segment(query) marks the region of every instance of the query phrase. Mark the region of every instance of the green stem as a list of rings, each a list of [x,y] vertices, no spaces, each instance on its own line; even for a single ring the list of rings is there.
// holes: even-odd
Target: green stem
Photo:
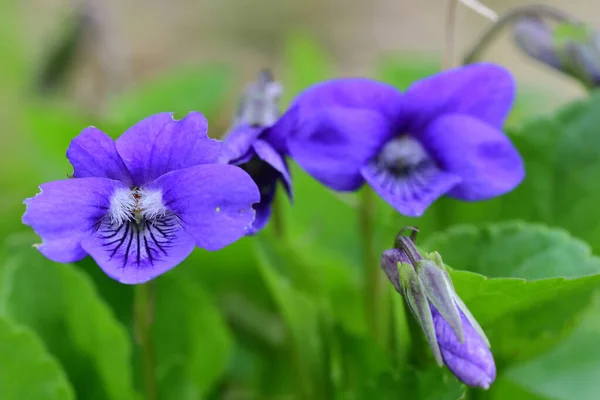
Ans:
[[[410,311],[405,303],[403,303],[405,308],[405,316],[406,314],[408,328],[411,340],[410,348],[408,357],[409,363],[419,369],[425,368],[429,364],[430,354],[430,350],[421,327],[414,316]]]
[[[365,187],[360,194],[359,213],[359,226],[361,241],[363,249],[363,261],[364,275],[366,280],[365,293],[366,317],[371,334],[376,343],[382,346],[386,345],[386,327],[388,305],[384,277],[379,266],[378,258],[373,243],[375,231],[374,219],[375,211],[375,202],[374,193],[369,187]]]
[[[444,53],[442,61],[442,70],[448,69],[452,67],[454,63],[453,61],[454,53],[454,43],[456,20],[456,13],[458,6],[458,0],[449,0],[448,10],[446,15],[445,34],[445,40]]]
[[[140,348],[143,376],[145,400],[157,400],[157,387],[155,373],[154,346],[152,334],[152,326],[154,310],[154,305],[155,287],[153,281],[145,284],[136,285],[134,289],[134,326],[137,342]]]
[[[273,226],[274,231],[276,236],[281,239],[285,237],[286,233],[285,218],[284,211],[285,213],[284,206],[282,203],[284,201],[281,190],[277,190],[274,200],[272,204],[272,214],[271,218]],[[279,189],[284,189],[280,187]]]
[[[510,23],[520,18],[528,16],[546,17],[555,19],[560,22],[564,22],[576,24],[581,22],[562,11],[547,5],[527,5],[514,8],[503,15],[485,32],[463,59],[462,65],[470,64],[477,61],[482,53],[502,29]]]

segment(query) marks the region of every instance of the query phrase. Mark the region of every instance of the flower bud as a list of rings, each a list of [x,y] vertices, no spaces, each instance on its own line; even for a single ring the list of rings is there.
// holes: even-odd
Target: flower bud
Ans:
[[[514,24],[513,29],[514,40],[519,48],[529,56],[555,69],[571,76],[579,80],[587,87],[595,87],[600,85],[600,33],[582,24],[563,23],[552,26],[537,17],[529,16],[521,19]]]
[[[281,84],[273,79],[271,72],[265,69],[259,72],[258,80],[248,85],[241,99],[232,125],[245,124],[258,127],[268,127],[273,125],[279,117],[279,100],[283,90]]]
[[[382,268],[398,292],[403,295],[411,310],[424,332],[435,359],[439,366],[446,365],[458,379],[468,385],[481,387],[487,389],[495,379],[496,372],[494,360],[489,347],[489,342],[483,331],[454,289],[452,282],[439,254],[435,252],[421,256],[411,240],[398,236],[395,242],[396,248],[384,251],[381,261]]]

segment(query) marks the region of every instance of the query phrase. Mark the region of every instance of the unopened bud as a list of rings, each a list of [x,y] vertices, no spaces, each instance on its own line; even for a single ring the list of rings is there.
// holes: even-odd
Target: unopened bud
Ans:
[[[265,69],[260,71],[256,81],[248,85],[239,103],[238,109],[235,116],[233,125],[244,124],[257,127],[268,127],[273,125],[279,117],[279,100],[283,90],[282,85],[278,82],[273,80],[272,73]]]
[[[595,87],[600,85],[600,33],[583,24],[563,23],[552,25],[537,17],[529,16],[517,21],[512,28],[515,41],[519,48],[531,57],[555,69],[571,76],[579,80],[587,87]]]
[[[397,291],[403,295],[410,309],[424,332],[435,359],[440,366],[445,365],[454,373],[456,377],[466,384],[487,389],[495,379],[496,371],[494,360],[489,347],[489,342],[483,331],[456,292],[440,255],[436,252],[423,255],[419,252],[413,242],[414,236],[410,239],[399,234],[395,241],[396,248],[385,251],[382,256],[381,266]]]

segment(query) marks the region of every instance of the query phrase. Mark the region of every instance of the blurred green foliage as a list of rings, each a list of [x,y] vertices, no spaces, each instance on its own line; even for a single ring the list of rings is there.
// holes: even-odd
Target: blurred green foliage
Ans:
[[[372,244],[378,253],[390,247],[397,229],[410,223],[420,226],[422,249],[439,251],[449,267],[457,290],[490,337],[498,366],[498,380],[488,392],[468,389],[430,359],[428,365],[417,367],[407,363],[415,346],[408,334],[403,300],[389,284],[385,286],[391,302],[386,345],[380,346],[371,338],[366,324],[365,287],[357,194],[331,193],[292,164],[296,197],[293,205],[283,205],[284,238],[278,238],[270,228],[214,254],[199,249],[172,271],[157,279],[153,332],[159,399],[254,399],[263,398],[364,399],[476,399],[548,400],[597,399],[600,353],[597,340],[600,334],[600,260],[592,254],[600,251],[600,225],[595,217],[600,199],[600,94],[573,104],[558,113],[523,122],[540,109],[537,96],[520,96],[508,128],[526,163],[527,179],[514,193],[486,202],[468,203],[442,198],[419,220],[399,216],[380,200],[374,211],[377,225]],[[229,114],[225,108],[239,83],[231,70],[214,65],[172,71],[109,98],[105,115],[93,115],[60,101],[22,95],[32,76],[17,46],[0,46],[2,59],[11,61],[0,80],[10,82],[3,94],[14,110],[2,122],[4,157],[0,158],[2,198],[0,215],[0,399],[142,399],[140,356],[132,321],[133,288],[112,281],[88,258],[74,265],[51,263],[30,246],[36,240],[20,222],[23,198],[34,195],[40,182],[65,178],[71,171],[64,154],[72,137],[92,123],[115,137],[142,117],[160,111],[172,111],[180,115],[194,109],[205,113],[210,121]],[[289,100],[307,85],[335,76],[334,64],[323,49],[306,34],[294,34],[288,39],[281,76]],[[401,89],[438,70],[436,59],[406,55],[382,60],[373,74]],[[219,125],[212,124],[211,136],[220,136]]]

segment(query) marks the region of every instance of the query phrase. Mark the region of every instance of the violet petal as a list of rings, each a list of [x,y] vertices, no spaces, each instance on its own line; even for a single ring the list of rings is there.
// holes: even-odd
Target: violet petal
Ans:
[[[67,157],[74,168],[73,178],[79,178],[96,177],[117,180],[127,184],[131,184],[131,179],[128,171],[124,163],[116,149],[115,141],[103,132],[95,127],[88,127],[72,140],[67,151]]]
[[[205,117],[197,112],[191,112],[181,120],[174,120],[172,113],[162,113],[151,116],[141,121],[129,129],[120,137],[116,141],[117,150],[128,168],[135,186],[140,186],[170,172],[198,165],[213,163],[219,158],[221,150],[221,142],[208,138],[207,133],[208,125]]]
[[[457,337],[449,325],[435,308],[431,306],[432,315],[438,342],[444,362],[456,377],[467,385],[481,387],[487,389],[495,379],[496,375],[496,369],[492,353],[485,343],[475,330],[461,311],[461,319],[463,324],[464,336],[464,342],[460,343]]]
[[[211,251],[218,250],[236,241],[246,234],[255,216],[252,204],[260,202],[260,196],[258,188],[250,176],[240,168],[236,166],[221,164],[201,165],[168,173],[148,185],[148,189],[160,189],[165,206],[180,218],[182,226],[194,239],[197,246]]]
[[[452,173],[443,171],[432,165],[424,169],[410,173],[407,177],[399,178],[379,166],[375,162],[371,162],[361,169],[362,175],[375,192],[396,209],[401,214],[412,217],[420,217],[434,201],[446,193],[460,182],[460,177]]]
[[[108,213],[111,197],[115,190],[126,186],[121,182],[104,178],[81,178],[45,183],[40,186],[41,193],[24,201],[27,206],[26,211],[22,219],[23,223],[32,227],[35,232],[42,238],[43,242],[38,248],[40,252],[53,261],[62,262],[75,262],[85,257],[86,253],[81,247],[81,241],[92,233],[97,225]]]
[[[429,123],[442,114],[453,113],[466,114],[486,122],[496,128],[501,128],[512,106],[516,90],[516,84],[510,72],[501,66],[485,63],[480,63],[455,68],[435,75],[415,83],[406,91],[406,107],[410,109],[411,117],[410,128],[411,132],[423,130]]]
[[[515,147],[504,133],[470,116],[452,114],[436,119],[419,137],[420,141],[444,171],[460,176],[462,182],[448,192],[449,196],[463,200],[472,201],[489,199],[509,192],[519,185],[525,174],[523,160]]]
[[[316,179],[335,190],[346,191],[352,191],[358,189],[364,182],[359,169],[373,158],[388,138],[394,134],[393,125],[381,114],[374,110],[352,109],[336,107],[323,109],[312,114],[304,121],[300,130],[294,137],[288,140],[288,148],[291,156],[300,166]]]

